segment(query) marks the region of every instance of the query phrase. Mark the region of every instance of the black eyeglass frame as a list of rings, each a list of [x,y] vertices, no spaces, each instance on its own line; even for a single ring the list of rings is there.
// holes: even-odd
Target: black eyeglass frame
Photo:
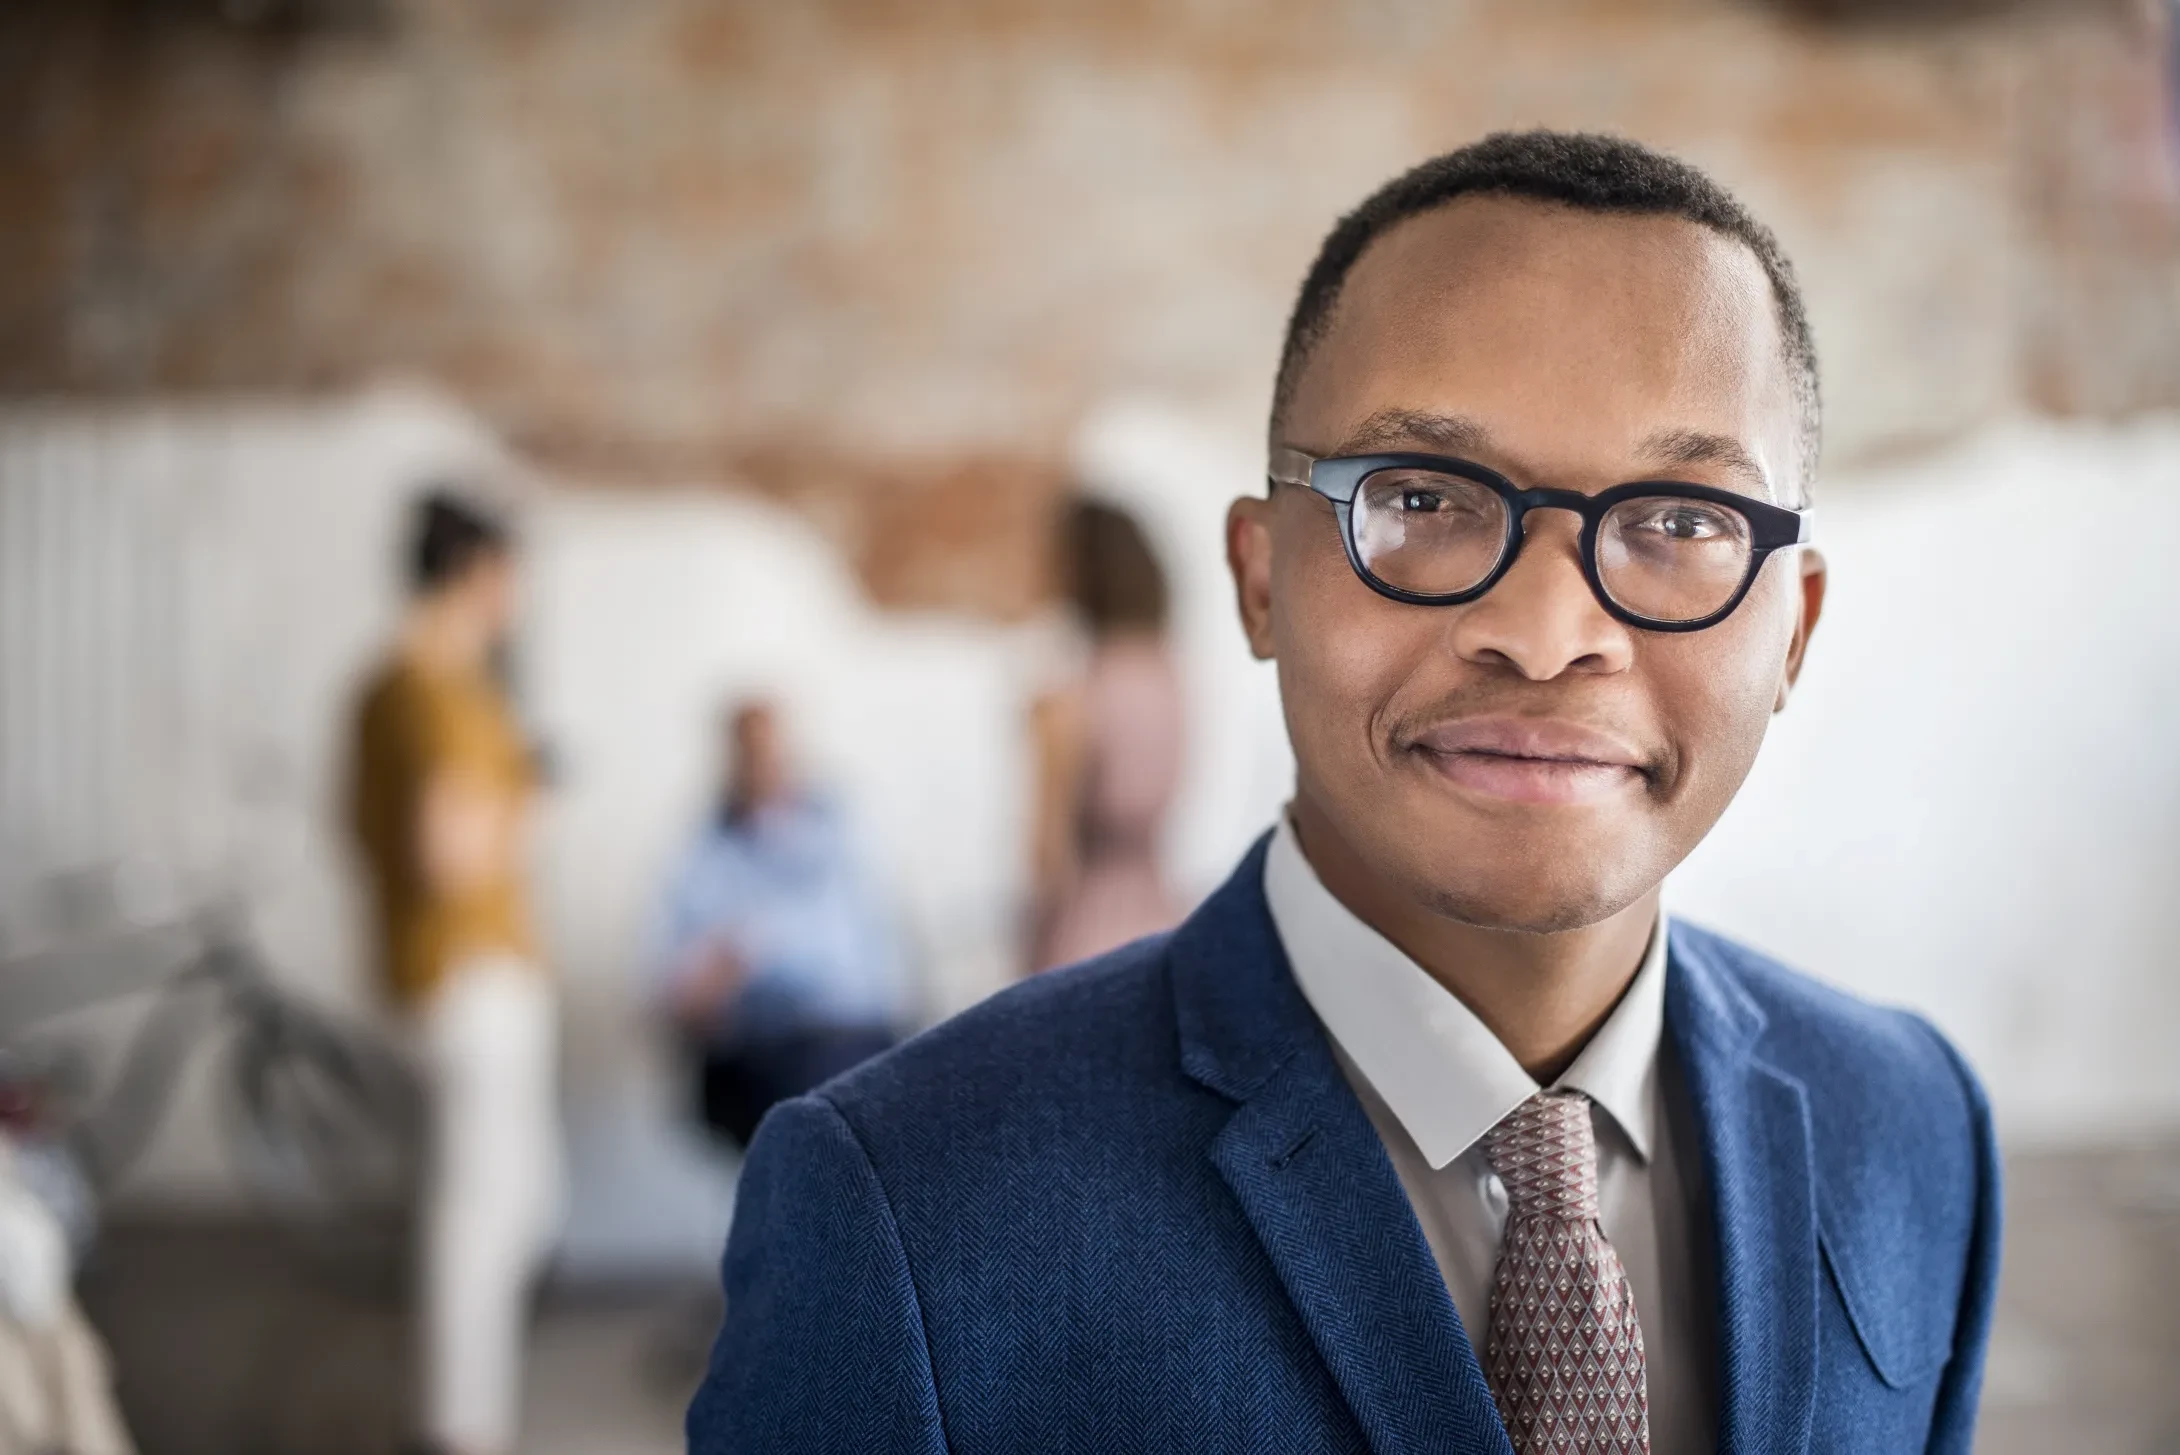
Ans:
[[[1380,595],[1409,604],[1429,606],[1463,604],[1483,596],[1510,570],[1526,541],[1525,518],[1536,509],[1566,509],[1582,518],[1579,555],[1584,575],[1597,601],[1612,617],[1640,629],[1664,632],[1693,632],[1718,624],[1737,610],[1772,552],[1813,540],[1813,510],[1781,507],[1726,488],[1666,480],[1643,480],[1617,485],[1595,494],[1552,488],[1524,489],[1489,467],[1455,457],[1408,452],[1320,458],[1287,447],[1272,452],[1268,477],[1272,483],[1302,486],[1327,499],[1335,509],[1346,556],[1359,579]],[[1614,600],[1602,581],[1596,558],[1597,534],[1606,515],[1616,504],[1635,498],[1690,498],[1738,510],[1750,524],[1751,552],[1744,577],[1724,606],[1705,617],[1683,621],[1660,620],[1638,614]],[[1355,537],[1352,504],[1361,484],[1371,475],[1389,469],[1420,469],[1464,478],[1493,490],[1507,505],[1506,537],[1496,564],[1475,587],[1455,593],[1416,593],[1384,582],[1363,562]]]

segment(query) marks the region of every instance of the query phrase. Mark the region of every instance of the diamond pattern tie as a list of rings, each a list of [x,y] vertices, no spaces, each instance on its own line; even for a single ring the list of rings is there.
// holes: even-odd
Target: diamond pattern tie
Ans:
[[[1648,1455],[1649,1441],[1643,1340],[1623,1267],[1599,1226],[1598,1160],[1588,1098],[1573,1091],[1536,1094],[1504,1118],[1486,1137],[1487,1156],[1507,1191],[1509,1210],[1491,1298],[1485,1370],[1516,1455]]]

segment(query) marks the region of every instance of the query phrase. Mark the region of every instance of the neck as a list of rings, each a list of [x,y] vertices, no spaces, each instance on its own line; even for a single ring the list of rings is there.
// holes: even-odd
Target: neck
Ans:
[[[411,660],[433,671],[454,674],[482,672],[491,649],[490,632],[459,601],[445,597],[431,597],[417,602],[411,609],[402,634],[402,649]]]
[[[1451,919],[1410,897],[1369,869],[1308,799],[1298,796],[1292,813],[1303,852],[1327,890],[1360,919],[1388,939],[1473,1012],[1539,1084],[1549,1085],[1568,1067],[1608,1017],[1642,965],[1657,918],[1660,893],[1655,888],[1620,911],[1596,923],[1565,931],[1535,932],[1489,928]]]
[[[789,801],[793,797],[791,789],[780,788],[761,794],[752,794],[735,785],[729,789],[723,801],[726,814],[731,821],[745,821]]]

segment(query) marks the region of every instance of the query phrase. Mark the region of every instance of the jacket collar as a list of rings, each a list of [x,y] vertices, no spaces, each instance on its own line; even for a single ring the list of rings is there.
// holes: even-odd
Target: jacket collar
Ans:
[[[1268,846],[1263,884],[1269,911],[1296,982],[1333,1044],[1378,1094],[1432,1168],[1443,1168],[1481,1141],[1504,1117],[1542,1089],[1489,1027],[1470,1008],[1329,891],[1305,858],[1291,820],[1283,816]],[[1638,973],[1600,1027],[1552,1086],[1582,1092],[1617,1125],[1638,1159],[1648,1161],[1654,1144],[1655,1093],[1663,1030],[1667,945],[1662,922],[1654,927]]]
[[[1292,976],[1263,899],[1262,874],[1268,836],[1251,849],[1229,880],[1174,934],[1169,954],[1182,1067],[1191,1078],[1237,1106],[1210,1150],[1376,1454],[1449,1449],[1505,1454],[1510,1449],[1481,1370],[1392,1167]],[[1804,1451],[1810,1440],[1815,1409],[1819,1262],[1814,1170],[1807,1088],[1759,1056],[1768,1018],[1705,939],[1676,925],[1670,934],[1665,1033],[1683,1068],[1698,1125],[1718,1258],[1718,1339],[1722,1450]]]
[[[1176,932],[1169,951],[1182,1066],[1194,1080],[1237,1105],[1208,1151],[1256,1234],[1312,1340],[1376,1455],[1445,1450],[1511,1455],[1481,1368],[1389,1160],[1294,981],[1261,892],[1265,840],[1259,840],[1230,879]]]
[[[1669,957],[1665,1030],[1683,1066],[1700,1136],[1718,1257],[1719,1303],[1716,1347],[1722,1396],[1721,1448],[1726,1451],[1804,1452],[1810,1441],[1815,1411],[1820,1271],[1814,1159],[1807,1088],[1803,1082],[1766,1063],[1759,1054],[1768,1019],[1720,957],[1710,938],[1673,927]]]

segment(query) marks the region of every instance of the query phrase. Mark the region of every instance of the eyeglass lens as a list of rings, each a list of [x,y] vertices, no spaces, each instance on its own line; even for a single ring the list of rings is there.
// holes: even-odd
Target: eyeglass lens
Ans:
[[[1351,529],[1358,556],[1367,571],[1385,585],[1418,595],[1451,596],[1474,590],[1498,568],[1508,548],[1508,504],[1498,491],[1459,476],[1408,467],[1375,472],[1361,483],[1351,505]],[[1754,547],[1747,517],[1729,506],[1689,497],[1659,496],[1622,500],[1600,522],[1595,545],[1597,576],[1614,603],[1634,615],[1659,622],[1696,621],[1725,608],[1742,585]]]

